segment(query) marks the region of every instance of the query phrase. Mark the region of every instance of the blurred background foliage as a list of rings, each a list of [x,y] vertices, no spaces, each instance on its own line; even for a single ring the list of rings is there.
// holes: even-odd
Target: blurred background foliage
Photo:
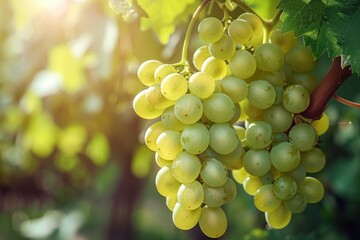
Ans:
[[[10,1],[0,0],[0,240],[41,239],[68,240],[117,239],[200,239],[198,229],[186,232],[177,229],[172,225],[171,215],[165,204],[165,199],[156,192],[154,178],[157,167],[153,155],[142,143],[143,130],[151,123],[140,119],[132,112],[131,102],[134,95],[144,87],[136,80],[136,70],[140,63],[149,59],[157,59],[169,63],[176,62],[180,57],[182,42],[189,17],[200,1],[196,0],[175,1],[155,0],[140,0],[131,2],[126,0],[14,0]],[[250,197],[238,186],[238,195],[235,201],[227,207],[229,226],[225,239],[307,239],[360,239],[360,139],[359,135],[360,111],[340,104],[331,100],[327,112],[331,120],[330,130],[321,138],[321,146],[327,154],[327,166],[318,176],[326,188],[326,195],[323,201],[307,208],[303,214],[293,216],[292,222],[285,230],[267,231],[262,213],[257,212]],[[339,95],[360,102],[360,80],[353,75],[338,91]],[[247,0],[249,4],[265,18],[272,17],[278,1]],[[329,67],[331,60],[320,58],[315,73],[320,80]],[[200,43],[195,34],[190,49],[191,54]],[[221,16],[217,9],[213,7],[212,14]]]

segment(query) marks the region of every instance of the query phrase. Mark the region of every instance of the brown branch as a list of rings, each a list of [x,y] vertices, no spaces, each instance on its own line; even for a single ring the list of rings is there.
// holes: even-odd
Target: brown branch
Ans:
[[[306,118],[315,120],[320,118],[322,114],[325,110],[329,101],[336,91],[347,78],[352,74],[349,65],[343,69],[341,67],[341,57],[336,57],[333,61],[332,65],[328,72],[314,91],[311,95],[311,99],[309,107],[304,111],[301,115]]]

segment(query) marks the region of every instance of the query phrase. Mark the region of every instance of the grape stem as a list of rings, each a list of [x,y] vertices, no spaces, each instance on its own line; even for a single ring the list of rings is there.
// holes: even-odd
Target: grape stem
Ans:
[[[348,78],[352,74],[348,65],[344,68],[341,67],[341,57],[335,57],[329,70],[326,75],[321,81],[311,95],[310,105],[301,115],[306,118],[310,119],[315,120],[319,119],[326,108],[328,103],[333,96],[336,91]]]
[[[360,103],[357,103],[344,98],[337,95],[332,96],[334,97],[334,99],[343,104],[351,107],[358,108],[360,109]]]

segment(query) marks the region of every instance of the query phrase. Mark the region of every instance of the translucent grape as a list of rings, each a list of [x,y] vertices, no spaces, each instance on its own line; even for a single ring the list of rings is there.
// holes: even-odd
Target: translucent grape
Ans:
[[[210,136],[210,147],[215,151],[218,153],[223,154],[228,154],[235,150],[235,149],[238,145],[238,140],[236,132],[234,128],[227,124],[213,124],[209,130]]]
[[[275,180],[273,186],[274,186],[273,190],[275,195],[279,198],[283,200],[286,200],[291,198],[294,197],[297,191],[297,185],[295,181],[292,177],[286,175],[282,175],[284,176],[281,176]]]
[[[248,173],[255,176],[262,176],[264,175],[270,170],[271,166],[270,153],[266,150],[254,150],[250,149],[245,155],[244,159],[243,160],[243,166]]]
[[[245,134],[248,145],[252,148],[257,149],[263,149],[270,145],[272,141],[273,136],[273,132],[271,126],[268,124],[262,121],[257,121],[252,123],[251,123],[246,130]]]
[[[253,36],[253,30],[250,24],[246,20],[242,19],[236,19],[229,24],[228,29],[228,34],[234,39],[236,43],[242,44],[246,44],[250,41]]]
[[[233,56],[229,61],[229,68],[233,75],[242,79],[245,79],[250,77],[255,73],[257,65],[256,66],[256,61],[253,55],[249,52],[245,50],[237,50]]]
[[[249,84],[248,99],[251,105],[259,109],[266,109],[270,107],[274,102],[276,97],[276,93],[274,88],[271,84],[264,80],[256,80]]]
[[[231,98],[225,94],[219,93],[215,93],[203,101],[203,107],[204,115],[211,121],[217,123],[224,123],[229,121],[233,118],[235,111],[235,106]]]
[[[309,72],[302,73],[294,72],[293,72],[287,80],[288,80],[288,84],[294,85],[295,84],[296,84],[304,86],[309,93],[312,93],[315,88],[316,88],[317,84],[317,80],[314,74]]]
[[[147,102],[151,105],[156,109],[161,110],[163,110],[168,107],[174,104],[175,102],[170,100],[166,98],[162,95],[161,90],[160,84],[155,84],[151,86],[146,90],[146,98]]]
[[[284,55],[281,49],[276,45],[269,43],[264,43],[255,49],[254,53],[256,61],[257,67],[261,69],[262,70],[270,72],[280,69],[284,62]]]
[[[246,193],[252,196],[254,195],[259,188],[263,185],[260,178],[256,176],[255,176],[250,175],[246,177],[243,182],[243,187]]]
[[[180,137],[181,143],[182,145],[185,150],[186,151],[192,154],[199,154],[203,152],[208,148],[210,141],[210,134],[208,130],[203,124],[199,123],[194,123],[194,124],[186,126],[181,134],[181,139]]]
[[[203,72],[196,72],[190,77],[189,82],[189,89],[192,94],[200,98],[200,99],[204,99],[209,97],[214,93],[215,87],[215,81],[212,77],[212,76],[207,73]]]
[[[178,154],[176,158],[174,159],[172,163],[171,170],[172,175],[175,179],[181,183],[190,183],[196,180],[196,179],[200,173],[201,169],[201,163],[197,156],[190,154],[186,152],[181,152],[183,153]]]
[[[326,113],[323,113],[320,119],[313,121],[311,124],[315,129],[317,133],[319,136],[324,134],[328,130],[330,123],[329,119]]]
[[[154,78],[156,83],[161,83],[161,82],[166,76],[177,72],[174,66],[170,64],[163,64],[156,68],[156,69],[154,73]]]
[[[266,221],[271,228],[276,229],[281,229],[285,227],[290,223],[292,215],[290,211],[283,205],[285,204],[281,204],[279,208],[274,211],[265,213],[265,217]]]
[[[228,173],[226,168],[221,162],[214,158],[208,158],[204,163],[203,161],[202,168],[200,174],[201,177],[205,184],[206,184],[212,187],[219,187],[225,184],[226,180],[227,182]]]
[[[196,122],[200,119],[203,114],[203,105],[200,99],[195,96],[191,94],[186,94],[176,101],[174,108],[175,116],[183,123],[188,124],[192,124]]]
[[[295,36],[293,31],[282,33],[280,29],[275,29],[277,30],[273,30],[270,35],[270,42],[279,46],[285,54],[287,52],[296,45],[297,41],[297,39]]]
[[[273,166],[278,170],[282,172],[289,172],[293,170],[299,165],[300,159],[300,153],[298,149],[291,143],[287,142],[282,142],[275,146],[271,149],[270,156],[272,163]]]
[[[215,208],[213,208],[205,206],[206,207],[202,208],[199,224],[201,231],[207,236],[213,238],[217,238],[222,236],[226,232],[227,226],[227,219],[225,213],[222,209],[221,207]]]
[[[155,83],[154,74],[157,68],[162,64],[160,61],[156,60],[150,60],[143,62],[138,69],[137,73],[138,79],[139,77],[140,82],[147,86],[150,86],[154,84]]]
[[[285,57],[285,60],[293,71],[298,72],[307,72],[313,69],[316,63],[314,60],[313,54],[308,46],[301,46],[299,45],[289,50]]]
[[[158,153],[156,151],[155,156],[155,161],[158,166],[159,167],[161,168],[167,166],[171,168],[172,162],[174,161],[170,160],[166,160],[160,157]]]
[[[306,123],[299,123],[292,127],[289,132],[289,142],[293,143],[300,151],[308,151],[312,149],[315,145],[317,143],[318,137],[316,131],[310,124]]]
[[[203,72],[205,72],[209,74],[213,77],[213,79],[217,80],[221,79],[226,76],[228,69],[228,68],[225,61],[223,60],[218,59],[211,56],[212,57],[207,58],[202,65],[201,70]]]
[[[241,108],[248,118],[257,119],[261,119],[263,117],[264,111],[263,109],[259,109],[250,104],[250,103],[246,97],[240,104]]]
[[[223,154],[218,157],[218,159],[222,161],[222,162],[227,168],[232,170],[235,169],[240,169],[243,165],[243,157],[244,153],[242,145],[240,141],[239,141],[237,146],[235,149],[235,150],[228,154]]]
[[[237,192],[237,188],[235,182],[230,178],[228,178],[225,184],[222,186],[220,187],[223,188],[225,191],[225,203],[227,204],[231,202],[236,198]]]
[[[216,59],[226,60],[232,57],[234,54],[236,50],[236,46],[235,42],[229,35],[225,34],[217,41],[209,44],[209,51],[213,57],[218,58]]]
[[[175,206],[177,202],[177,195],[175,194],[176,195],[167,196],[166,199],[166,204],[169,210],[172,211],[173,211]]]
[[[200,207],[196,209],[192,210],[189,210],[184,207],[179,203],[177,202],[174,207],[172,214],[172,219],[175,226],[179,229],[183,230],[187,230],[191,229],[196,226],[196,225],[199,221],[202,211]]]
[[[137,94],[133,100],[133,108],[136,114],[142,118],[147,119],[153,119],[158,117],[162,114],[163,110],[159,110],[154,108],[154,106],[150,105],[146,99],[146,90],[143,90]]]
[[[176,180],[171,173],[171,169],[167,166],[163,166],[158,172],[155,179],[155,183],[157,191],[163,196],[165,197],[169,196],[176,195],[177,192],[179,187],[180,187],[181,183]]]
[[[208,46],[201,46],[194,52],[193,59],[193,63],[196,69],[200,71],[205,60],[211,56]]]
[[[306,172],[312,173],[316,173],[320,171],[324,168],[326,162],[326,158],[324,153],[321,149],[317,148],[314,148],[309,151],[301,153],[301,163],[304,168]]]
[[[300,113],[306,110],[309,105],[310,101],[310,97],[309,92],[302,86],[297,84],[295,85],[291,85],[286,88],[285,89],[282,96],[282,103],[286,110],[287,110],[292,113]]]
[[[178,201],[182,206],[183,207],[188,210],[192,210],[196,209],[200,207],[204,200],[204,190],[201,184],[198,181],[194,181],[190,183],[182,184],[179,188],[177,194],[177,199]]]
[[[200,22],[198,26],[198,30],[199,36],[203,41],[210,43],[218,41],[223,35],[223,26],[220,20],[214,17],[207,17]]]
[[[285,84],[286,77],[284,72],[281,70],[277,70],[270,73],[268,73],[266,72],[262,78],[267,81],[275,87],[280,87],[282,88]]]
[[[297,184],[298,184],[302,183],[305,177],[306,177],[306,173],[305,168],[301,165],[303,164],[299,164],[298,167],[293,170],[289,172],[284,173],[284,175],[285,175],[289,176],[293,178]]]
[[[293,197],[289,199],[284,201],[284,204],[287,209],[293,213],[299,213],[303,212],[306,208],[307,207],[307,203],[305,195],[301,192],[298,191]]]
[[[173,73],[166,76],[161,83],[161,92],[165,98],[169,99],[170,100],[176,100],[185,95],[188,89],[188,85],[187,81],[184,76],[178,73]]]
[[[306,198],[308,203],[316,203],[320,201],[321,201],[324,196],[324,188],[322,184],[318,179],[311,177],[306,177],[300,186],[300,191],[304,194]]]
[[[284,132],[288,130],[291,126],[293,122],[293,118],[292,114],[285,109],[282,105],[274,105],[268,109],[264,112],[264,121],[268,123],[272,127],[273,131],[278,132]]]
[[[162,122],[164,127],[168,130],[180,131],[184,129],[185,125],[185,124],[180,121],[175,115],[174,108],[174,106],[171,106],[165,110],[161,116],[161,122]]]
[[[238,182],[239,184],[243,184],[244,180],[249,176],[251,175],[247,172],[246,172],[245,168],[242,167],[242,168],[234,170],[232,172],[233,177],[237,183]]]
[[[255,192],[254,197],[254,203],[257,209],[263,212],[272,212],[279,208],[282,202],[283,201],[280,199],[274,194],[273,189],[273,184],[267,184],[262,186]]]
[[[224,188],[222,187],[213,187],[206,185],[208,184],[203,184],[204,192],[204,203],[209,207],[220,207],[224,204],[225,204],[226,193]]]
[[[145,136],[144,137],[145,143],[148,148],[153,151],[156,151],[156,141],[158,137],[162,132],[166,130],[165,126],[163,125],[161,121],[159,121],[149,126],[145,132]]]
[[[227,76],[221,80],[221,89],[223,93],[227,95],[232,99],[234,103],[236,103],[240,102],[246,98],[248,94],[248,87],[245,81],[232,75],[228,75],[230,76]]]
[[[260,18],[257,16],[255,14],[246,12],[246,13],[241,14],[238,18],[238,19],[242,19],[247,21],[251,26],[253,30],[253,36],[250,40],[247,45],[251,46],[251,45],[256,47],[257,46],[262,43],[263,37],[263,33],[264,29],[263,24]]]
[[[156,141],[157,151],[159,154],[159,156],[167,160],[171,160],[175,159],[176,156],[183,151],[183,148],[180,141],[180,136],[181,136],[180,132],[175,131],[171,130],[166,130],[159,135]]]

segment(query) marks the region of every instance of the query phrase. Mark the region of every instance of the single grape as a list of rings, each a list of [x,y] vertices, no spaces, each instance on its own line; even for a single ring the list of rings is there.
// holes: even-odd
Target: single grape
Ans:
[[[184,207],[179,203],[177,202],[174,207],[172,214],[172,219],[175,226],[179,229],[183,230],[187,230],[191,229],[196,226],[196,225],[199,221],[201,214],[202,211],[200,207],[196,209],[192,210],[189,210]]]
[[[235,150],[228,154],[221,154],[218,158],[227,168],[231,170],[236,169],[240,169],[243,165],[243,157],[244,153],[242,145],[240,141],[239,141],[237,146],[235,149]]]
[[[237,192],[237,188],[235,183],[231,178],[227,178],[227,180],[223,186],[221,186],[225,191],[225,203],[227,204],[231,202],[236,198]]]
[[[220,207],[225,204],[226,193],[224,188],[222,186],[220,187],[213,187],[206,185],[208,184],[203,184],[204,192],[204,203],[209,207]]]
[[[277,197],[274,193],[273,188],[273,184],[267,184],[262,186],[255,192],[254,197],[254,203],[257,209],[263,212],[272,212],[279,208],[282,202],[282,200]]]
[[[147,119],[153,119],[158,117],[162,114],[163,110],[160,110],[153,107],[155,106],[150,105],[146,99],[146,92],[147,90],[145,89],[137,94],[133,100],[133,108],[136,114],[142,118]]]
[[[264,27],[262,22],[260,18],[257,16],[255,14],[246,12],[246,13],[241,14],[238,18],[239,19],[246,20],[251,26],[253,30],[253,35],[252,37],[246,45],[249,46],[253,46],[255,47],[262,43],[264,31]]]
[[[268,123],[272,128],[275,132],[284,132],[288,130],[291,126],[293,122],[293,118],[292,114],[285,109],[282,105],[274,105],[267,109],[264,113],[264,121]]]
[[[207,58],[202,65],[201,70],[203,72],[205,72],[211,75],[215,80],[219,80],[226,76],[228,69],[228,68],[225,61],[220,59],[214,58],[216,57],[210,56],[212,57]]]
[[[326,113],[323,113],[320,119],[313,121],[311,124],[315,129],[317,133],[319,136],[324,134],[328,130],[330,123],[329,119]]]
[[[162,64],[160,61],[156,60],[150,60],[143,62],[138,69],[137,73],[138,79],[139,77],[140,82],[147,86],[150,86],[154,84],[155,83],[154,74],[157,68]]]
[[[231,98],[225,94],[219,93],[215,93],[203,101],[203,107],[204,115],[211,121],[215,123],[224,123],[229,121],[233,118],[235,111],[235,106]]]
[[[270,154],[272,165],[278,170],[282,172],[289,172],[293,170],[299,165],[300,159],[300,153],[298,149],[291,143],[287,142],[282,142],[272,148]]]
[[[285,60],[289,65],[292,70],[296,72],[308,72],[313,69],[316,63],[314,60],[314,58],[309,46],[301,46],[299,45],[289,50],[285,57]]]
[[[171,73],[176,73],[177,71],[173,65],[169,64],[163,64],[156,68],[156,69],[154,73],[154,78],[156,83],[161,83],[164,78],[168,75],[173,74]]]
[[[270,168],[270,172],[269,170],[265,175],[259,177],[263,185],[270,184],[272,184],[274,181],[274,177],[272,172]]]
[[[294,84],[296,85],[291,85],[286,88],[285,89],[282,96],[282,103],[286,110],[287,110],[292,113],[300,113],[306,110],[309,105],[310,101],[310,96],[308,91],[302,85]]]
[[[181,183],[176,180],[172,175],[171,170],[168,166],[163,166],[158,172],[155,179],[155,183],[157,191],[163,196],[165,197],[169,196],[176,195],[177,192],[181,184]]]
[[[209,44],[209,51],[213,57],[218,58],[216,59],[226,60],[232,57],[234,54],[236,50],[236,46],[235,42],[229,35],[225,34],[217,41]]]
[[[227,226],[227,219],[225,213],[221,207],[216,208],[212,208],[206,206],[202,208],[199,224],[201,231],[207,236],[211,238],[217,238],[222,236],[226,232]]]
[[[277,30],[272,31],[270,35],[270,42],[279,46],[285,54],[287,52],[295,46],[297,42],[297,38],[295,36],[293,31],[282,33],[280,29],[275,29]]]
[[[224,34],[223,25],[220,20],[214,17],[207,17],[200,22],[198,26],[198,30],[199,36],[202,40],[206,42],[211,43],[218,41],[223,35]]]
[[[171,171],[172,175],[175,179],[181,183],[190,183],[196,180],[196,179],[200,173],[201,169],[201,163],[198,157],[194,155],[190,154],[186,152],[181,152],[183,153],[178,154],[176,158],[173,161],[171,167]]]
[[[196,122],[200,119],[203,114],[203,105],[200,99],[195,96],[191,94],[186,94],[176,101],[174,108],[175,115],[182,123],[187,124],[192,124]]]
[[[242,79],[245,79],[250,77],[255,73],[257,65],[256,66],[256,61],[253,55],[249,52],[245,50],[237,50],[233,56],[229,61],[229,66],[230,70],[233,75]]]
[[[248,175],[243,181],[243,187],[246,193],[252,196],[254,196],[257,190],[263,185],[260,178],[256,176]]]
[[[200,98],[201,99],[205,99],[209,97],[214,93],[215,87],[216,86],[215,81],[212,77],[212,76],[207,73],[203,72],[196,72],[190,77],[189,82],[189,89],[192,94]]]
[[[314,74],[310,72],[300,72],[302,73],[297,72],[293,72],[287,80],[289,85],[293,85],[296,84],[301,85],[306,88],[306,90],[311,94],[316,87],[318,82]]]
[[[208,46],[201,46],[194,52],[193,57],[193,63],[196,69],[200,71],[201,71],[202,66],[205,60],[211,56]]]
[[[289,172],[283,173],[285,175],[292,177],[295,181],[298,184],[302,183],[306,176],[306,172],[305,169],[302,164],[299,164],[295,169]]]
[[[313,177],[306,177],[300,186],[300,191],[304,194],[306,198],[308,203],[316,203],[320,201],[324,196],[324,188],[321,182],[317,179]]]
[[[171,168],[171,166],[173,162],[172,160],[168,160],[164,159],[159,156],[158,152],[156,152],[155,155],[155,161],[158,166],[159,167],[161,168],[166,166]]]
[[[243,184],[244,180],[249,176],[251,175],[247,172],[246,171],[244,167],[241,167],[243,168],[233,170],[232,173],[234,180],[240,184]]]
[[[183,148],[181,144],[180,137],[181,136],[180,132],[175,131],[171,130],[166,130],[159,135],[156,141],[156,142],[157,149],[156,150],[159,154],[159,156],[167,160],[171,160],[175,159],[176,156],[183,151]]]
[[[200,207],[204,200],[204,190],[201,184],[197,181],[194,181],[190,183],[182,184],[179,188],[177,194],[177,200],[182,206],[188,210],[192,210],[196,209]]]
[[[251,105],[259,109],[266,109],[270,107],[274,102],[276,97],[276,93],[274,87],[268,82],[264,80],[256,80],[249,84],[248,99]]]
[[[276,45],[269,43],[264,43],[255,49],[254,53],[256,61],[257,67],[261,69],[262,70],[270,72],[280,69],[284,62],[284,55],[281,49],[281,48]]]
[[[283,142],[287,142],[288,141],[288,137],[286,133],[282,132],[276,132],[274,135],[273,141],[272,142],[272,146],[274,146],[278,144]]]
[[[189,125],[183,129],[180,140],[182,145],[185,150],[186,151],[192,154],[199,154],[203,152],[208,148],[210,141],[210,134],[208,130],[203,124],[199,123],[196,123]]]
[[[306,172],[312,173],[316,173],[320,171],[324,168],[326,162],[326,158],[324,152],[319,148],[314,148],[309,151],[301,153],[301,163],[303,166]]]
[[[175,194],[176,195],[167,196],[166,199],[166,204],[169,210],[172,211],[173,211],[175,206],[177,202],[177,195]]]
[[[145,136],[144,137],[145,143],[148,148],[153,151],[156,151],[156,141],[159,135],[166,130],[166,129],[162,122],[160,121],[159,121],[149,126],[145,132]]]
[[[245,134],[247,142],[250,147],[254,149],[263,149],[267,147],[271,144],[273,136],[273,132],[271,126],[268,124],[262,121],[257,121],[252,123],[251,123],[246,130]]]
[[[247,118],[256,119],[262,119],[263,117],[264,111],[263,109],[259,109],[255,107],[252,105],[251,104],[247,98],[240,103],[241,108],[247,117],[245,120],[249,119]]]
[[[285,204],[281,204],[278,209],[277,209],[274,211],[265,213],[265,217],[266,221],[271,228],[276,229],[281,229],[285,227],[289,224],[291,220],[292,214],[284,205]]]
[[[284,205],[287,209],[293,213],[299,213],[303,212],[306,208],[307,207],[307,203],[305,195],[302,192],[298,191],[293,197],[289,199],[284,201]]]
[[[161,110],[163,110],[170,106],[174,104],[175,102],[164,97],[161,92],[161,88],[160,84],[155,84],[151,86],[146,90],[146,99],[148,103],[156,109]]]
[[[316,144],[318,140],[318,137],[316,131],[310,124],[306,123],[299,123],[292,127],[289,132],[289,142],[293,143],[300,151],[308,151],[312,149]]]
[[[214,158],[208,158],[207,160],[203,162],[202,167],[200,174],[201,177],[205,184],[206,184],[212,187],[219,187],[223,185],[227,181],[228,173],[226,167],[218,160]]]
[[[248,88],[247,83],[243,80],[232,75],[229,75],[224,78],[220,81],[221,83],[221,89],[223,93],[227,95],[232,99],[234,103],[236,103],[240,102],[246,98],[248,94]]]
[[[236,19],[229,24],[228,29],[228,34],[234,39],[236,43],[242,44],[246,44],[250,41],[253,36],[254,32],[250,24],[250,23],[243,19]]]
[[[262,176],[264,175],[270,170],[271,166],[270,153],[266,150],[254,150],[250,149],[245,155],[244,159],[243,160],[243,166],[248,173],[254,176]]]
[[[294,197],[297,191],[297,184],[293,178],[289,176],[285,175],[284,175],[282,176],[281,176],[275,180],[273,186],[274,186],[274,190],[273,188],[274,193],[279,199],[286,200],[291,198]]]
[[[210,147],[215,151],[220,154],[230,154],[238,145],[238,140],[236,132],[234,128],[228,124],[213,124],[209,130],[210,136]]]
[[[161,83],[161,92],[165,98],[169,99],[170,100],[176,100],[185,95],[188,89],[188,84],[186,78],[182,75],[178,73],[173,73],[166,76]]]
[[[263,72],[265,73],[263,77],[262,78],[271,84],[275,87],[281,87],[281,88],[285,85],[286,77],[284,71],[280,70],[274,70],[276,71],[268,72]]]
[[[185,124],[180,121],[176,118],[173,105],[165,110],[161,116],[161,121],[164,127],[168,130],[180,131],[184,129],[185,125]]]

